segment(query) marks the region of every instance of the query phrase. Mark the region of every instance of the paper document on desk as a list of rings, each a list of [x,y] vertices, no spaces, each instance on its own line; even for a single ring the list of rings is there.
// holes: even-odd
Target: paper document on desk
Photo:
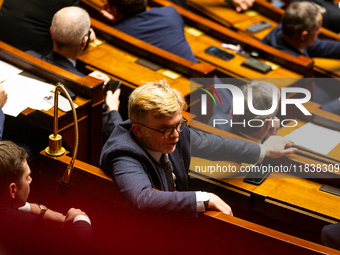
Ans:
[[[60,95],[58,97],[58,109],[63,110],[61,111],[67,112],[71,110],[72,110],[72,108],[68,100],[64,97]],[[52,106],[54,106],[54,93],[50,92],[49,94],[44,97],[44,100],[50,104]],[[78,107],[77,104],[73,103],[74,107],[76,108]]]
[[[19,75],[6,80],[2,84],[5,90],[8,94],[8,98],[7,102],[3,108],[3,112],[8,115],[16,117],[22,111],[29,107],[33,109],[42,110],[47,110],[51,108],[51,106],[48,102],[44,101],[44,98],[55,86],[33,79]]]
[[[18,74],[23,71],[23,70],[16,67],[12,65],[0,60],[0,82],[4,81],[9,78]]]
[[[312,123],[308,123],[303,126],[289,134],[284,137],[289,140],[295,144],[305,147],[312,150],[323,154],[327,154],[333,149],[340,143],[340,132],[316,125]]]

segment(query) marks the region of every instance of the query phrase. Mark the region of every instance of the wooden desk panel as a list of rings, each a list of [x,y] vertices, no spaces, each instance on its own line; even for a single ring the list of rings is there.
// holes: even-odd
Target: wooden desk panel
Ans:
[[[293,254],[336,254],[336,251],[320,245],[261,226],[238,218],[229,216],[215,211],[208,211],[193,219],[183,218],[169,218],[165,215],[143,214],[127,208],[114,184],[100,169],[76,160],[70,189],[65,197],[58,197],[55,193],[57,181],[62,175],[71,157],[64,156],[57,158],[48,157],[43,151],[41,155],[42,191],[44,203],[56,207],[61,206],[65,208],[72,203],[86,211],[91,218],[94,227],[99,236],[98,244],[103,245],[102,250],[126,251],[126,243],[136,238],[141,241],[138,250],[147,250],[151,235],[155,241],[158,236],[166,236],[171,233],[171,240],[179,244],[183,251],[192,251],[193,246],[199,249],[201,253],[213,252],[219,254],[225,253],[227,246],[230,253],[237,254],[272,254],[275,249],[277,254],[285,254],[289,252]],[[115,237],[124,235],[126,228],[130,228],[134,231],[128,231],[128,240],[121,240],[118,244],[111,241],[120,239]],[[162,240],[151,246],[153,253],[161,248],[164,254],[164,246],[158,247]],[[96,224],[100,218],[105,224]],[[140,230],[145,235],[140,235]],[[99,214],[97,208],[101,208]],[[145,221],[147,228],[143,225]]]
[[[79,106],[77,110],[80,132],[80,145],[78,153],[78,158],[96,165],[98,164],[102,143],[102,104],[103,100],[102,91],[102,81],[89,76],[85,77],[80,77],[65,70],[27,54],[7,44],[0,42],[0,59],[16,66],[49,82],[54,84],[60,82],[73,91],[77,96],[76,102]],[[48,130],[52,133],[53,119],[54,113],[52,108],[47,111],[40,111],[27,109],[19,116],[24,118],[28,121],[38,125]],[[69,148],[73,148],[74,141],[72,112],[65,113],[59,110],[59,128],[63,137],[64,142],[68,145]],[[46,146],[48,146],[48,137],[41,138],[46,140]]]
[[[251,37],[260,40],[264,38],[281,20],[282,15],[284,14],[284,10],[276,7],[272,5],[268,2],[263,0],[255,0],[254,4],[248,11],[237,13],[235,9],[231,4],[227,3],[223,0],[188,0],[187,3],[194,11],[204,16],[216,21],[225,26],[237,29]],[[254,24],[261,21],[269,22],[273,26],[257,33],[252,33],[246,30],[246,26]],[[340,40],[340,36],[332,31],[322,27],[319,36],[319,38],[325,39]]]
[[[209,42],[205,45],[206,42],[201,42],[201,44],[206,46],[204,49],[212,45],[220,46],[222,42],[234,43],[235,44],[239,43],[243,45],[248,44],[246,48],[250,48],[247,50],[254,50],[263,53],[263,57],[285,67],[293,71],[289,71],[281,66],[280,70],[271,71],[269,75],[264,75],[258,72],[251,70],[246,70],[242,67],[240,67],[240,63],[236,66],[241,68],[241,71],[234,73],[235,66],[231,67],[223,65],[221,61],[210,58],[206,59],[206,54],[202,55],[203,51],[198,52],[193,48],[195,54],[199,59],[210,63],[211,64],[224,71],[226,75],[233,75],[233,77],[242,77],[243,72],[250,75],[245,77],[273,77],[274,73],[278,77],[300,77],[295,73],[302,73],[303,75],[310,76],[310,72],[312,63],[310,60],[303,58],[292,58],[289,56],[284,54],[282,55],[281,52],[274,49],[266,50],[267,46],[258,43],[257,41],[251,42],[246,38],[234,32],[229,30],[221,32],[222,27],[215,23],[209,21],[209,25],[205,27],[199,24],[196,25],[203,28],[206,33],[208,29],[219,41]],[[173,5],[183,16],[186,21],[191,18],[192,14],[182,8],[179,8],[167,1],[150,1],[150,4],[154,6],[162,6]],[[101,2],[98,0],[83,0],[83,2],[92,7],[98,12],[101,8]],[[190,44],[192,48],[198,47],[199,43],[193,45],[194,38],[191,38]],[[193,24],[202,19],[196,15],[193,19]],[[275,52],[281,54],[280,56],[272,57]],[[217,25],[218,29],[214,29]],[[201,36],[200,38],[196,40],[201,40]],[[118,46],[122,48],[122,45]]]
[[[223,0],[190,0],[186,2],[189,6],[200,14],[210,18],[228,27],[237,29],[244,34],[256,39],[259,40],[263,39],[278,23],[270,18],[256,11],[254,7],[250,9],[250,11],[239,13],[236,12],[234,7],[227,3]],[[256,33],[251,32],[246,30],[246,26],[247,27],[261,21],[269,22],[272,26],[271,27]]]
[[[235,57],[227,61],[221,59],[210,55],[205,53],[205,49],[211,46],[215,46],[221,48],[222,41],[213,38],[205,34],[197,37],[187,32],[191,27],[186,26],[185,29],[186,33],[185,34],[186,38],[190,45],[194,54],[199,60],[207,62],[216,66],[219,71],[229,76],[234,77],[257,78],[302,78],[303,76],[280,66],[277,70],[272,70],[265,74],[259,72],[242,66],[241,65],[246,59],[246,57],[240,56],[235,51],[224,49],[226,51],[235,55]]]
[[[172,87],[177,89],[182,92],[184,96],[188,97],[190,93],[190,80],[187,78],[178,74],[180,78],[172,79],[162,74],[163,72],[172,70],[164,68],[155,71],[134,62],[140,58],[136,56],[120,49],[108,43],[104,43],[96,47],[90,45],[88,49],[79,56],[78,59],[85,64],[92,66],[124,82],[131,84],[135,87],[141,85],[145,82],[159,80],[166,80]]]
[[[216,164],[227,166],[235,166],[238,170],[242,165],[231,162],[218,162],[192,158],[190,169],[190,175],[200,180],[198,186],[202,186],[207,190],[216,193],[232,206],[236,206],[250,211],[254,210],[275,219],[318,233],[324,225],[340,221],[340,214],[338,208],[340,201],[340,197],[320,191],[318,191],[324,181],[330,181],[322,179],[322,175],[316,175],[310,180],[299,178],[295,174],[279,173],[271,173],[267,179],[259,186],[243,182],[246,173],[221,173],[197,172],[201,169],[195,166],[216,166]],[[297,154],[279,159],[267,159],[263,164],[290,166],[292,164],[304,167],[305,164],[321,164],[321,162]],[[191,126],[208,132],[243,140],[247,139],[226,132],[206,125],[196,121],[192,117],[191,122]],[[340,158],[340,146],[338,146],[328,155],[335,157]],[[317,112],[319,106],[311,102],[311,107],[307,107],[312,113]],[[280,130],[278,135],[284,135],[294,129],[286,127]],[[340,117],[336,115],[328,117],[334,117],[335,120]],[[299,120],[299,127],[305,123]]]
[[[234,8],[223,0],[187,0],[188,5],[202,15],[210,18],[228,27],[231,27],[235,29],[240,33],[258,40],[262,39],[279,23],[284,10],[278,8],[271,5],[267,2],[262,0],[256,0],[253,7],[244,13],[237,13]],[[314,58],[314,66],[315,76],[328,77],[340,77],[339,66],[340,61],[336,60],[319,58]],[[271,23],[271,27],[256,33],[252,33],[246,30],[247,27],[261,21],[265,21]],[[340,36],[337,34],[325,28],[321,28],[321,32],[318,38],[336,40],[340,40]],[[250,12],[253,16],[245,15]]]
[[[159,0],[150,0],[149,4],[156,7],[165,6],[173,6],[182,16],[187,25],[197,28],[210,36],[219,40],[224,43],[239,44],[242,46],[245,51],[250,52],[254,51],[258,53],[261,58],[271,61],[295,72],[303,75],[306,77],[312,76],[313,61],[310,59],[303,56],[295,57],[281,51],[260,43],[258,40],[244,36],[217,23],[207,19],[192,12],[178,6],[169,1]]]

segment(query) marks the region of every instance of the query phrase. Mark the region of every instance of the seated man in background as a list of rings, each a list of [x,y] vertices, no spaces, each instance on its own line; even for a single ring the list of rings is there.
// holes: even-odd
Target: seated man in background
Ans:
[[[53,41],[53,51],[45,57],[38,53],[33,51],[26,51],[30,54],[43,60],[58,66],[79,76],[84,77],[85,75],[76,69],[76,61],[77,57],[85,48],[89,42],[90,38],[90,18],[88,13],[83,8],[73,6],[71,7],[66,7],[58,11],[53,17],[50,31]],[[105,97],[105,103],[103,106],[103,124],[105,133],[103,137],[108,137],[116,125],[122,121],[122,119],[118,111],[120,90],[120,88],[114,92],[109,91]],[[110,78],[106,75],[97,71],[93,71],[90,75],[96,78],[103,80],[105,85],[110,81]]]
[[[159,7],[154,7],[147,11],[146,8],[147,4],[147,0],[134,0],[130,1],[122,0],[109,0],[102,11],[102,13],[109,21],[113,23],[113,27],[119,30],[157,47],[172,53],[188,60],[196,63],[198,62],[192,51],[190,46],[186,40],[184,33],[184,22],[181,16],[173,6]]]
[[[148,4],[147,0],[108,0],[101,12],[104,17],[113,23],[113,27],[148,43],[177,55],[193,62],[198,63],[193,53],[190,46],[186,40],[184,33],[184,20],[174,7],[170,6],[160,7],[153,7],[149,10],[145,10]],[[254,0],[233,0],[232,2],[238,12],[246,10],[253,5]],[[185,6],[185,1],[180,0],[174,2],[183,6]]]
[[[276,86],[268,82],[262,81],[252,81],[249,83],[239,87],[243,93],[245,101],[244,104],[244,115],[232,115],[232,109],[231,112],[231,116],[227,114],[221,114],[215,115],[210,119],[209,124],[220,129],[240,135],[256,142],[261,143],[272,135],[276,135],[280,126],[280,121],[275,117],[279,108],[278,104],[272,113],[264,115],[257,115],[253,113],[250,110],[248,106],[248,98],[249,88],[252,92],[252,106],[257,110],[267,110],[272,109],[274,92],[276,93],[278,98],[280,98],[280,91]],[[257,120],[252,122],[252,127],[246,124],[251,120]]]
[[[163,81],[159,81],[140,86],[133,91],[129,98],[128,111],[130,119],[118,125],[102,149],[100,161],[101,167],[108,175],[112,176],[118,189],[129,205],[139,210],[175,214],[193,217],[197,216],[197,212],[202,212],[208,209],[217,210],[232,216],[231,208],[215,194],[197,191],[188,191],[189,183],[188,175],[191,156],[195,156],[215,160],[229,160],[248,163],[262,162],[265,156],[275,158],[295,153],[296,149],[290,147],[289,141],[281,137],[271,137],[262,145],[206,133],[187,127],[187,120],[182,117],[182,112],[188,108],[183,95]]]
[[[79,5],[79,0],[55,0],[51,1],[41,0],[25,0],[24,5],[21,0],[4,0],[0,10],[0,40],[24,51],[33,50],[45,55],[51,52],[53,47],[52,39],[49,30],[52,18],[55,13],[63,7]]]
[[[78,209],[71,208],[66,215],[48,209],[44,206],[36,204],[28,204],[27,200],[30,193],[30,186],[32,179],[30,176],[31,172],[26,160],[27,154],[24,149],[9,141],[1,141],[0,144],[0,241],[0,254],[69,254],[71,252],[86,252],[93,237],[93,231],[90,220],[85,213]]]
[[[3,87],[0,82],[0,141],[2,140],[4,128],[5,116],[2,110],[2,109],[4,106],[6,104],[8,95],[3,88]]]
[[[322,16],[317,7],[313,3],[304,1],[302,2],[295,2],[289,5],[282,17],[281,23],[268,34],[261,42],[295,56],[304,55],[308,57],[335,58],[340,59],[340,41],[317,39],[322,24]]]
[[[190,46],[185,37],[184,30],[184,20],[174,7],[170,6],[160,7],[153,7],[149,10],[146,10],[147,4],[147,0],[134,0],[130,1],[126,0],[108,0],[108,1],[101,13],[111,22],[113,27],[121,31],[150,44],[193,62],[198,64],[198,62]],[[230,105],[232,97],[229,91],[217,89],[222,101],[224,102],[222,111],[226,112],[230,112]],[[216,75],[214,78],[216,84],[222,83]]]
[[[337,33],[340,33],[340,28],[339,24],[340,20],[340,7],[338,2],[337,1],[329,0],[310,0],[308,1],[312,2],[317,5],[317,6],[323,17],[323,24],[322,26],[328,29]],[[302,0],[293,0],[290,2],[300,1]]]
[[[311,2],[294,2],[287,8],[282,18],[282,22],[267,35],[262,41],[264,43],[285,52],[295,56],[304,55],[308,57],[315,57],[340,59],[340,41],[317,39],[322,23],[322,16],[317,7]],[[312,98],[313,101],[322,105],[321,109],[337,114],[340,114],[340,103],[339,98],[340,94],[327,87],[326,84],[313,85]]]

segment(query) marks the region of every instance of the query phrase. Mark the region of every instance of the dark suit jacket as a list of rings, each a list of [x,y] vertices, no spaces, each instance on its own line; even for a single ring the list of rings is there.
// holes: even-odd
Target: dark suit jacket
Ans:
[[[0,109],[0,141],[2,140],[4,128],[5,116],[1,108]]]
[[[25,52],[31,55],[41,59],[45,61],[55,65],[66,70],[82,77],[83,77],[87,76],[77,70],[76,68],[67,58],[63,56],[58,53],[51,51],[48,55],[44,56],[41,54],[32,50],[28,50],[30,51]]]
[[[44,55],[45,55],[52,51],[53,45],[49,31],[52,19],[55,13],[62,8],[68,6],[78,5],[79,0],[55,0],[51,1],[41,0],[24,0],[24,5],[22,0],[4,0],[0,12],[0,40],[5,42],[24,51],[29,50],[34,50]]]
[[[84,221],[78,221],[74,223],[67,229],[61,229],[59,224],[52,223],[41,219],[41,217],[25,212],[9,208],[0,207],[0,254],[70,254],[74,251],[74,254],[81,254],[86,253],[92,248],[93,232],[92,226]]]
[[[191,61],[197,63],[196,58],[192,52],[191,48],[186,40],[184,33],[184,22],[180,14],[171,6],[157,8],[156,7],[150,9],[150,10],[139,13],[128,18],[124,19],[113,25],[117,29],[133,36],[148,43]]]
[[[321,232],[321,240],[323,245],[336,249],[340,250],[340,223],[335,223],[337,224],[332,224],[324,226]]]
[[[336,3],[332,0],[309,0],[307,1],[313,2],[319,5],[320,6],[325,8],[326,12],[322,13],[323,19],[322,26],[337,33],[340,33],[340,25],[339,27],[340,19],[340,10],[338,4]],[[292,0],[291,2],[299,1],[303,1],[301,0]]]
[[[330,58],[340,59],[340,41],[329,40],[317,39],[312,46],[308,47],[304,50],[305,56],[309,57],[313,57]],[[338,99],[339,95],[330,88],[326,86],[328,84],[317,84],[317,90],[315,95],[313,95],[313,101],[322,105],[321,109],[337,114],[340,114],[340,102]],[[290,54],[296,56],[302,55],[302,53],[284,40],[282,36],[282,27],[280,23],[279,25],[270,32],[261,42],[278,49],[282,51]]]
[[[117,187],[129,205],[134,208],[144,211],[158,211],[175,213],[187,216],[196,216],[196,196],[194,192],[188,191],[188,174],[191,156],[195,156],[205,158],[212,160],[229,160],[240,162],[255,163],[259,157],[260,151],[259,145],[229,138],[224,138],[216,135],[204,133],[187,127],[180,134],[178,143],[174,152],[169,155],[176,178],[176,192],[166,192],[168,189],[165,175],[160,166],[137,140],[132,131],[130,121],[128,120],[118,125],[112,133],[110,137],[103,147],[100,160],[101,168],[108,174],[113,177]],[[190,151],[190,141],[191,143],[191,154]]]
[[[320,39],[317,39],[312,46],[308,47],[304,50],[305,56],[313,58],[314,57],[327,58],[331,58],[340,59],[340,41]],[[269,45],[282,51],[290,54],[296,56],[303,55],[300,51],[289,44],[283,39],[282,34],[282,25],[280,24],[272,30],[261,42],[265,44]]]
[[[85,77],[85,75],[77,70],[69,60],[63,56],[55,52],[52,52],[45,57],[38,53],[34,51],[27,51],[27,53],[31,55],[39,58],[45,61],[60,67],[66,70],[82,77]],[[107,138],[111,133],[117,124],[118,124],[123,121],[122,120],[121,116],[118,111],[108,111],[106,104],[103,104],[103,126],[104,138]]]

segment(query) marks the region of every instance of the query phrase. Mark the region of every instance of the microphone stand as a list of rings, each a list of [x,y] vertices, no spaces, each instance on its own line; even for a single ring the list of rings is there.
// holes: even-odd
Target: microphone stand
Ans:
[[[57,157],[62,155],[65,153],[65,149],[62,146],[62,136],[58,132],[58,100],[59,90],[61,90],[65,93],[66,97],[70,103],[72,110],[74,122],[74,132],[75,136],[74,149],[71,161],[67,167],[62,177],[59,181],[57,189],[57,193],[63,196],[67,194],[69,188],[70,188],[71,184],[70,180],[74,165],[75,159],[77,154],[79,142],[79,138],[77,116],[76,111],[71,98],[66,90],[63,85],[57,85],[55,89],[54,102],[54,120],[53,133],[49,137],[49,147],[45,148],[45,152],[49,155]]]

